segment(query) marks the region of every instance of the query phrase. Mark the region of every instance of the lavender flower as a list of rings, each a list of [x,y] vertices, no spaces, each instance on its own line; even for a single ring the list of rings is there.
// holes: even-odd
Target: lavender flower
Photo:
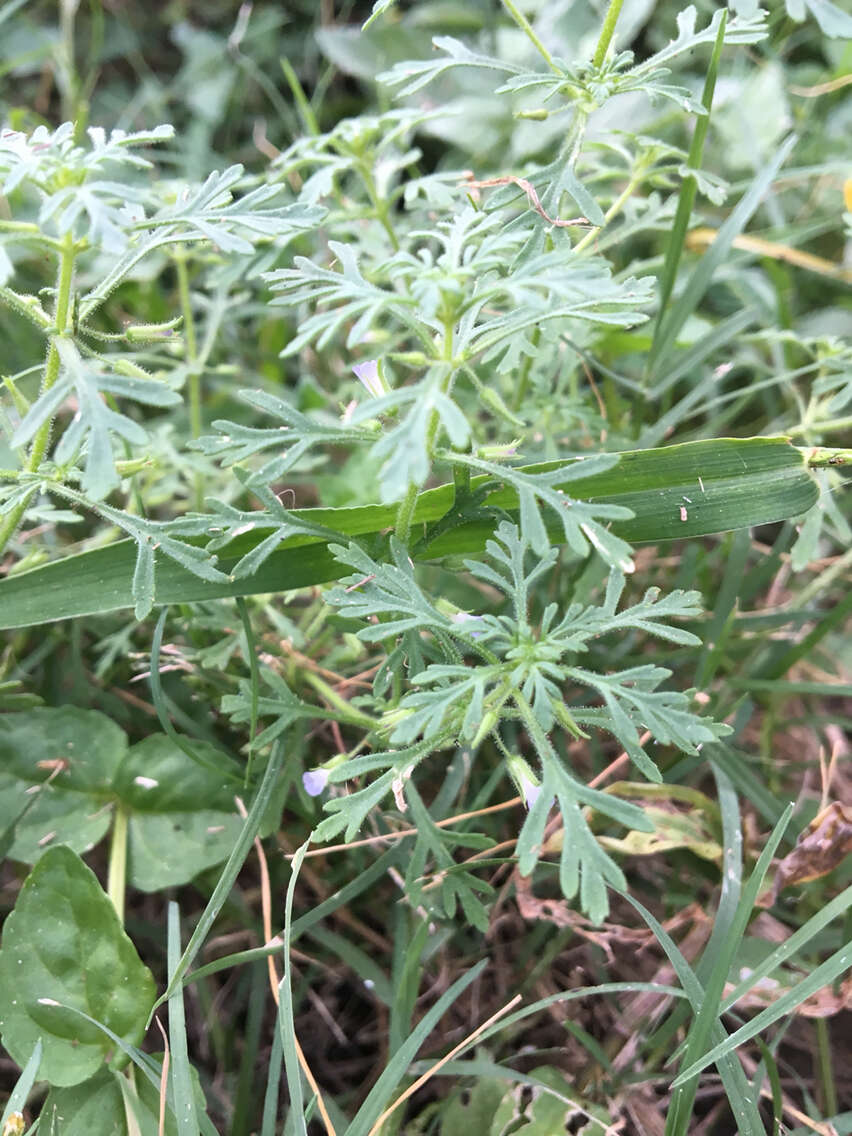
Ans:
[[[527,809],[531,809],[541,794],[541,783],[527,762],[518,755],[510,755],[507,759],[507,763],[510,774],[520,794],[525,802]]]
[[[378,360],[370,360],[354,365],[352,369],[356,376],[371,396],[377,398],[385,393],[385,387],[379,372]]]
[[[318,768],[304,772],[302,776],[303,786],[308,795],[314,797],[319,796],[325,789],[328,782],[328,771],[322,768]]]

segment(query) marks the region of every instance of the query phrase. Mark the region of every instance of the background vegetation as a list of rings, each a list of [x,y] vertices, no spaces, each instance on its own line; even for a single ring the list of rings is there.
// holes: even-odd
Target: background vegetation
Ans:
[[[0,974],[4,1133],[455,1134],[852,1132],[850,794],[850,525],[844,478],[852,417],[849,281],[852,18],[827,0],[679,4],[665,0],[337,4],[9,2],[0,7],[0,317],[2,321],[0,845],[4,858]]]

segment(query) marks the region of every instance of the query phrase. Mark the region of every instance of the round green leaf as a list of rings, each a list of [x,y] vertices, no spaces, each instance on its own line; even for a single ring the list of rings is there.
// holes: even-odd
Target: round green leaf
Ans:
[[[5,921],[0,959],[0,1035],[9,1054],[22,1066],[40,1036],[45,1049],[38,1077],[60,1086],[72,1086],[92,1076],[114,1050],[109,1038],[73,1011],[80,1011],[106,1026],[130,1045],[139,1044],[155,992],[153,978],[121,926],[117,914],[94,874],[69,847],[57,846],[47,850],[26,879],[13,911]]]
[[[51,1089],[40,1114],[40,1128],[48,1132],[60,1132],[65,1136],[125,1136],[127,1129],[122,1093],[115,1074],[107,1068],[101,1068],[92,1078],[71,1087]]]
[[[199,759],[198,763],[192,761],[182,749],[164,734],[154,734],[132,747],[117,771],[114,782],[114,791],[128,810],[137,813],[173,813],[206,809],[233,810],[233,785],[229,778],[230,768],[224,755],[212,745],[193,740],[192,749]]]
[[[205,764],[196,764],[167,736],[156,733],[130,749],[116,776],[115,791],[130,815],[128,834],[128,878],[132,885],[148,892],[185,883],[206,869],[228,858],[244,823],[236,812],[226,759],[220,751],[205,743],[193,741],[193,749]]]
[[[112,799],[112,781],[128,747],[124,732],[102,713],[70,707],[50,708],[46,707],[0,717],[0,818],[18,817],[29,800],[34,785],[41,785],[33,804],[15,825],[15,835],[8,853],[9,857],[33,864],[49,845],[63,843],[78,852],[88,851],[104,836],[111,822],[111,810],[105,807]]]
[[[129,1083],[107,1067],[102,1067],[93,1077],[75,1086],[64,1088],[52,1088],[41,1110],[40,1127],[42,1131],[60,1133],[64,1136],[124,1136],[128,1135],[127,1108],[131,1109],[138,1136],[158,1136],[159,1094],[149,1080],[137,1072],[135,1078],[135,1092]],[[165,1130],[168,1136],[175,1136],[177,1129],[173,1113],[167,1109]],[[196,1093],[200,1095],[200,1088],[193,1077]]]
[[[128,876],[132,885],[144,891],[151,892],[188,882],[203,871],[226,860],[233,848],[243,827],[243,822],[238,815],[209,810],[164,814],[138,814],[130,818],[128,842]]]

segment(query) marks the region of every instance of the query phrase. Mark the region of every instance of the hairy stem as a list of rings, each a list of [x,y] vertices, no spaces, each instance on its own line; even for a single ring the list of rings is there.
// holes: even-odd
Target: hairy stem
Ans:
[[[604,61],[615,31],[618,18],[623,4],[623,0],[610,0],[610,1],[593,58],[593,63],[596,68],[600,68]]]
[[[512,0],[502,0],[504,6],[515,22],[527,36],[530,41],[543,57],[550,68],[558,73],[558,69],[554,64],[549,52],[535,32],[527,19]]]
[[[361,176],[376,217],[385,230],[394,250],[398,251],[400,247],[399,241],[390,220],[390,214],[388,201],[380,196],[373,177],[372,171],[366,162],[358,162],[358,169]]]
[[[395,527],[395,536],[402,543],[407,545],[410,538],[411,524],[418,494],[418,487],[416,483],[411,482],[401,503],[398,510]]]
[[[817,434],[842,432],[852,428],[852,415],[808,422],[804,421],[784,432],[791,437],[796,437],[812,433]]]

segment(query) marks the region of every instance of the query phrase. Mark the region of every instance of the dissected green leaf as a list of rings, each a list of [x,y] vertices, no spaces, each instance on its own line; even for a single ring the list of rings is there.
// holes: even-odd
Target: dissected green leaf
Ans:
[[[634,519],[613,522],[612,529],[621,539],[636,543],[692,537],[773,522],[803,514],[817,499],[818,489],[801,452],[782,438],[717,439],[622,453],[614,468],[587,478],[577,478],[574,469],[566,494],[581,501],[629,507]],[[133,542],[124,542],[77,555],[0,581],[0,628],[29,626],[64,618],[101,613],[133,606],[132,583],[135,560]],[[310,538],[295,537],[268,556],[257,573],[230,582],[204,581],[171,560],[157,560],[155,603],[162,604],[289,590],[334,580],[343,572],[325,542],[308,543]],[[369,505],[354,508],[294,510],[294,515],[349,537],[374,535],[395,524],[396,506]],[[425,547],[425,558],[480,552],[497,523],[474,521],[446,531]],[[420,494],[414,516],[415,525],[438,521],[453,507],[453,486],[447,485]],[[265,537],[261,532],[238,538],[219,554],[219,566],[225,572]],[[511,511],[519,506],[515,492],[504,488],[488,495],[485,505]],[[547,472],[559,466],[557,461],[524,468],[528,472]],[[561,525],[553,527],[553,539],[560,539]],[[486,478],[472,478],[473,489]]]
[[[112,1042],[100,1031],[87,1024],[73,1011],[79,1010],[102,1023],[131,1045],[140,1043],[155,991],[153,979],[123,929],[114,908],[92,872],[69,847],[59,846],[47,850],[26,879],[13,911],[5,921],[0,959],[0,1029],[6,1051],[23,1066],[39,1036],[45,1046],[39,1077],[59,1086],[76,1085],[93,1075],[113,1051]]]

